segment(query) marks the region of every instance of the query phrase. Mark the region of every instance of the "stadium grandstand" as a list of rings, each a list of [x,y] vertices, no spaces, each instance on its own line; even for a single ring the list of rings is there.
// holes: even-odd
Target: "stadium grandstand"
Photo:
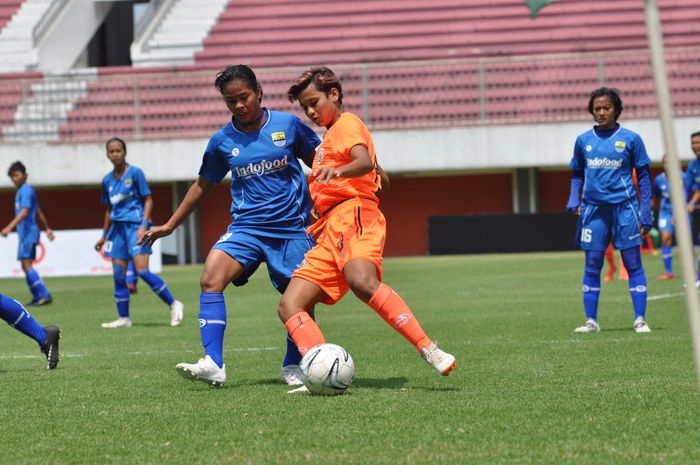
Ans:
[[[662,155],[642,0],[558,0],[532,20],[523,0],[227,0],[92,1],[88,0],[0,0],[0,49],[5,57],[0,65],[0,161],[6,166],[18,158],[24,161],[56,230],[101,227],[103,211],[97,184],[110,167],[104,155],[103,141],[117,135],[129,143],[129,160],[143,169],[155,188],[155,222],[166,220],[196,175],[208,137],[228,121],[228,113],[213,85],[216,72],[228,64],[245,63],[254,68],[264,89],[265,106],[304,115],[285,98],[288,85],[306,67],[327,64],[339,74],[344,86],[346,109],[360,115],[373,132],[380,162],[392,178],[392,187],[381,199],[388,222],[387,255],[420,255],[437,252],[429,225],[431,217],[470,216],[540,218],[553,224],[569,225],[562,213],[568,191],[568,165],[575,136],[591,125],[586,110],[589,92],[602,85],[621,89],[625,105],[622,123],[643,135],[655,163]],[[688,147],[687,136],[700,128],[700,0],[659,0],[679,147]],[[163,251],[179,263],[199,261],[227,225],[230,199],[227,186],[218,186],[200,209],[176,235],[163,242]],[[0,183],[3,215],[12,217],[11,185],[6,177]],[[480,251],[499,251],[494,237]],[[539,230],[523,224],[523,237]],[[681,154],[686,161],[691,155],[687,148]]]

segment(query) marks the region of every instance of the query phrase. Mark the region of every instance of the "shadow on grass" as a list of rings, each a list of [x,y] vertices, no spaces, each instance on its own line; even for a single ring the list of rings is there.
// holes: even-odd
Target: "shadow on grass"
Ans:
[[[603,329],[601,329],[601,332],[605,333],[610,332],[628,332],[632,334],[636,333],[634,332],[632,328],[628,326],[623,326],[625,327],[612,327],[614,328],[607,327]],[[654,326],[652,330],[652,333],[658,331],[662,331],[666,328],[655,326]]]
[[[171,323],[167,322],[147,322],[145,323],[135,323],[134,322],[133,327],[169,327]]]

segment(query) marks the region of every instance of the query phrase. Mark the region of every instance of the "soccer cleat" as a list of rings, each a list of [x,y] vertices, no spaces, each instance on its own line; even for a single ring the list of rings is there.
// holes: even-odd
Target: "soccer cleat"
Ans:
[[[174,300],[170,307],[170,315],[171,319],[170,324],[173,327],[178,326],[182,322],[184,314],[184,304],[178,300]]]
[[[634,323],[633,328],[636,333],[647,333],[652,332],[650,328],[642,317],[639,317],[635,319]]]
[[[45,296],[38,299],[34,304],[34,306],[42,306],[51,304],[53,301],[52,296],[49,294]]]
[[[433,341],[430,345],[421,349],[421,354],[424,360],[439,373],[444,376],[448,376],[451,371],[456,367],[456,360],[454,356],[441,350]]]
[[[177,372],[186,379],[201,381],[216,387],[224,386],[226,382],[226,377],[225,364],[221,369],[208,354],[205,357],[200,359],[197,363],[193,364],[183,363],[177,363],[176,368]]]
[[[121,328],[128,328],[132,326],[132,321],[127,317],[121,317],[111,322],[101,323],[102,328],[112,329]]]
[[[700,288],[700,280],[697,280],[695,283],[695,287],[698,288]]]
[[[660,275],[657,279],[657,280],[661,281],[673,279],[676,277],[672,273],[666,272],[664,274]]]
[[[287,394],[307,393],[309,393],[309,391],[307,387],[303,385],[299,387],[288,391],[287,390]]]
[[[577,333],[589,333],[598,332],[600,331],[600,327],[596,321],[590,318],[588,319],[587,319],[584,325],[576,328],[575,331]]]
[[[59,348],[60,330],[58,327],[50,325],[44,328],[47,335],[45,343],[41,347],[41,352],[46,356],[48,363],[47,369],[51,370],[57,367],[59,360]]]
[[[299,365],[293,364],[281,367],[280,379],[282,382],[290,386],[296,386],[303,385],[302,377]]]

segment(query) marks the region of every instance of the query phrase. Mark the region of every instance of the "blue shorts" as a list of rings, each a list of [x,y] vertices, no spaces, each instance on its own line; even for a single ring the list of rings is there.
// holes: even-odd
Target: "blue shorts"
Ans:
[[[115,259],[129,260],[138,255],[152,253],[150,246],[141,246],[137,244],[137,233],[141,223],[125,222],[113,222],[108,230],[104,247],[105,256]]]
[[[38,244],[37,242],[24,240],[20,239],[18,246],[18,252],[17,259],[20,260],[28,259],[35,260],[36,258],[36,248]]]
[[[247,283],[249,279],[263,261],[267,263],[269,277],[274,287],[282,294],[286,288],[293,272],[302,262],[307,251],[313,247],[314,243],[310,237],[295,239],[260,236],[238,231],[233,232],[229,231],[223,235],[212,248],[223,251],[243,265],[244,273],[232,283],[237,286],[241,286]]]
[[[660,212],[658,218],[658,227],[659,231],[666,231],[672,234],[674,233],[673,214],[663,213]]]
[[[611,205],[596,205],[583,202],[581,206],[581,214],[578,220],[577,235],[576,242],[582,250],[605,251],[612,239],[615,249],[622,250],[638,246],[642,243],[638,210],[636,200]]]

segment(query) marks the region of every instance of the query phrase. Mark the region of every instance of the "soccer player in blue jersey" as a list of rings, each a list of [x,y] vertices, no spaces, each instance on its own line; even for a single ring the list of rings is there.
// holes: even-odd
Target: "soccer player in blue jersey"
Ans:
[[[37,219],[45,231],[49,240],[54,240],[54,235],[45,216],[39,206],[35,191],[32,186],[27,183],[26,167],[19,161],[15,161],[8,169],[8,175],[17,189],[15,200],[15,217],[0,232],[1,236],[6,237],[16,226],[18,238],[18,253],[17,257],[25,274],[27,284],[32,295],[32,299],[26,306],[42,306],[52,303],[53,299],[38,273],[33,267],[33,261],[36,257],[36,249],[40,239],[40,231]]]
[[[685,173],[684,180],[686,191],[689,218],[692,226],[692,216],[696,206],[700,201],[700,130],[691,134],[691,148],[694,153],[696,158],[691,161],[688,166]],[[700,288],[700,256],[698,262],[698,273],[695,285]]]
[[[266,262],[271,283],[281,294],[285,290],[293,271],[314,243],[305,230],[309,224],[310,200],[306,179],[299,158],[310,167],[320,138],[295,115],[270,110],[262,106],[263,91],[253,71],[245,65],[228,66],[216,76],[215,84],[232,116],[232,120],[212,136],[205,150],[198,178],[190,188],[182,202],[167,222],[148,231],[148,240],[155,240],[171,233],[193,210],[214,185],[231,172],[232,223],[211,250],[206,260],[200,282],[200,333],[205,356],[196,363],[180,363],[175,367],[182,376],[220,387],[227,381],[223,356],[223,342],[227,319],[227,310],[223,292],[230,282],[237,286],[244,285],[262,262]],[[280,377],[288,385],[302,384],[298,367],[301,356],[288,334],[287,349]]]
[[[46,356],[48,363],[47,369],[51,370],[57,367],[59,360],[59,347],[60,331],[58,327],[50,325],[45,327],[39,324],[25,308],[16,300],[1,294],[0,295],[0,318],[5,321],[9,325],[37,342],[42,353]]]
[[[664,171],[654,178],[652,193],[654,208],[658,209],[658,229],[660,232],[661,254],[665,272],[657,278],[659,280],[666,280],[674,278],[673,269],[673,257],[672,248],[675,223],[673,216],[673,208],[670,196],[670,184]],[[688,180],[684,173],[681,173],[681,177],[684,181]],[[686,193],[690,192],[688,188],[684,185]],[[665,167],[666,156],[663,157]]]
[[[600,289],[600,276],[606,247],[611,240],[620,253],[629,275],[629,287],[634,309],[633,331],[640,333],[651,332],[645,320],[647,300],[647,282],[641,259],[640,246],[642,239],[652,226],[650,161],[643,142],[639,135],[621,126],[617,121],[623,109],[622,103],[617,90],[603,87],[591,93],[588,109],[597,124],[590,130],[577,137],[570,166],[572,171],[571,190],[566,209],[579,215],[576,240],[585,253],[585,266],[582,289],[586,323],[574,330],[579,333],[600,332],[597,315]],[[637,173],[640,198],[638,201],[632,180],[633,168]]]
[[[163,280],[149,270],[149,256],[152,252],[149,245],[137,244],[151,225],[150,220],[153,203],[150,188],[142,170],[126,162],[126,143],[121,139],[116,137],[106,141],[107,156],[114,166],[114,170],[104,176],[102,183],[102,202],[106,207],[102,236],[94,246],[98,252],[104,248],[105,255],[112,259],[114,283],[114,294],[118,315],[116,320],[102,324],[102,327],[112,329],[132,326],[129,310],[130,294],[126,279],[126,272],[129,260],[133,260],[136,274],[149,285],[152,289],[170,309],[170,326],[178,326],[183,318],[183,304],[174,298]]]

